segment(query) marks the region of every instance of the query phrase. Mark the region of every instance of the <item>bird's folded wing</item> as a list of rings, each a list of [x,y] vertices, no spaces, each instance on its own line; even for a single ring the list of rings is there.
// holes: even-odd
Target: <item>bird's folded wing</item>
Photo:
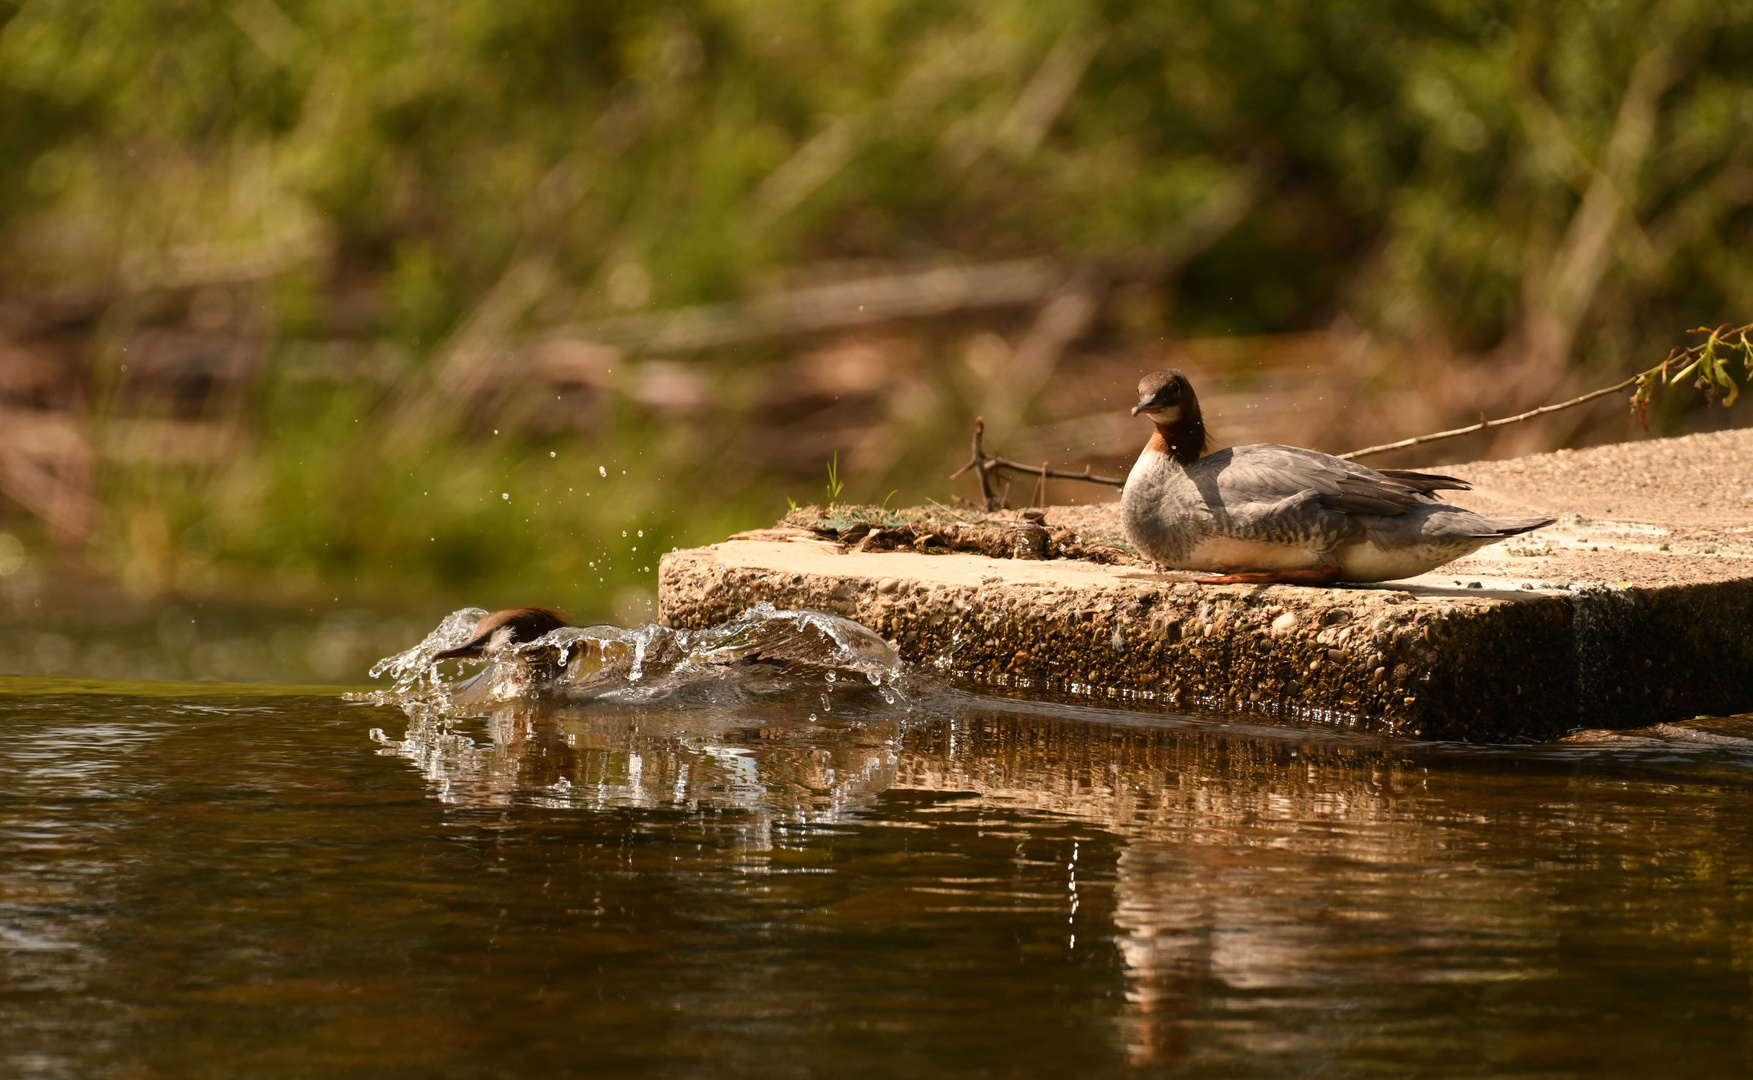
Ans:
[[[1234,509],[1246,504],[1279,504],[1291,499],[1291,505],[1306,505],[1296,497],[1311,494],[1322,509],[1343,514],[1396,516],[1429,501],[1428,491],[1466,488],[1465,482],[1451,477],[1402,471],[1384,473],[1319,452],[1273,444],[1257,444],[1219,452],[1206,460],[1218,467],[1215,474],[1219,494],[1224,504]],[[1227,463],[1213,460],[1228,454]]]

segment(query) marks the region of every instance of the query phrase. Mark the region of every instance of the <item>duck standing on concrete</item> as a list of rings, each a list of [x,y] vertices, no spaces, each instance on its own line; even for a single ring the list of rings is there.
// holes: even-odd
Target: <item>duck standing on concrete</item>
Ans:
[[[1133,415],[1148,415],[1157,428],[1129,475],[1121,497],[1125,536],[1145,556],[1169,568],[1217,572],[1204,584],[1376,582],[1421,574],[1492,543],[1554,523],[1551,517],[1489,518],[1431,497],[1431,491],[1469,489],[1467,482],[1452,477],[1402,470],[1375,470],[1320,452],[1273,444],[1246,445],[1204,455],[1208,438],[1197,398],[1185,374],[1169,369],[1142,378]]]
[[[514,644],[523,644],[537,639],[552,631],[569,625],[559,611],[543,608],[517,608],[493,612],[478,620],[470,640],[459,646],[433,654],[432,660],[459,659],[473,659],[491,656]]]

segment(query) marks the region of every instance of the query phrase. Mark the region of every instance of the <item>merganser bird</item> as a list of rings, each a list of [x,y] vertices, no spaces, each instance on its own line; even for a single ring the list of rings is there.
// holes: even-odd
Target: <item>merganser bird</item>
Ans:
[[[1245,445],[1205,455],[1207,436],[1198,400],[1185,374],[1167,369],[1142,378],[1132,415],[1149,415],[1156,430],[1129,474],[1121,497],[1123,527],[1128,540],[1146,557],[1169,568],[1219,573],[1204,584],[1374,582],[1415,576],[1508,537],[1552,524],[1552,517],[1490,518],[1437,500],[1430,492],[1468,489],[1470,484],[1454,477],[1403,470],[1375,470],[1324,453],[1276,444]]]
[[[533,641],[552,631],[569,625],[559,611],[543,608],[516,608],[492,612],[478,620],[470,640],[459,646],[433,654],[433,660],[456,659],[472,659],[495,655],[510,645]]]

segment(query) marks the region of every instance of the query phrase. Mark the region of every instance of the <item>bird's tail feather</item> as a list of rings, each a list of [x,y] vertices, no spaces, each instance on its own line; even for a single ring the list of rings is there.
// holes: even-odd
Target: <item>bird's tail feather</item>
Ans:
[[[1526,518],[1488,518],[1491,525],[1501,537],[1521,534],[1554,524],[1557,519],[1552,517],[1530,517]]]

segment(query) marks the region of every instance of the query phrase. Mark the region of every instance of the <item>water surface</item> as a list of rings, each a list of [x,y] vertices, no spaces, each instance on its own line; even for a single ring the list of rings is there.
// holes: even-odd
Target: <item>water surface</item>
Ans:
[[[891,702],[870,686],[738,689],[648,702],[505,703],[467,720],[304,694],[0,682],[0,1074],[19,1077],[974,1076],[1736,1076],[1753,1066],[1753,751],[1732,722],[1703,739],[1513,749],[1416,745],[976,695],[946,684],[918,684]]]

